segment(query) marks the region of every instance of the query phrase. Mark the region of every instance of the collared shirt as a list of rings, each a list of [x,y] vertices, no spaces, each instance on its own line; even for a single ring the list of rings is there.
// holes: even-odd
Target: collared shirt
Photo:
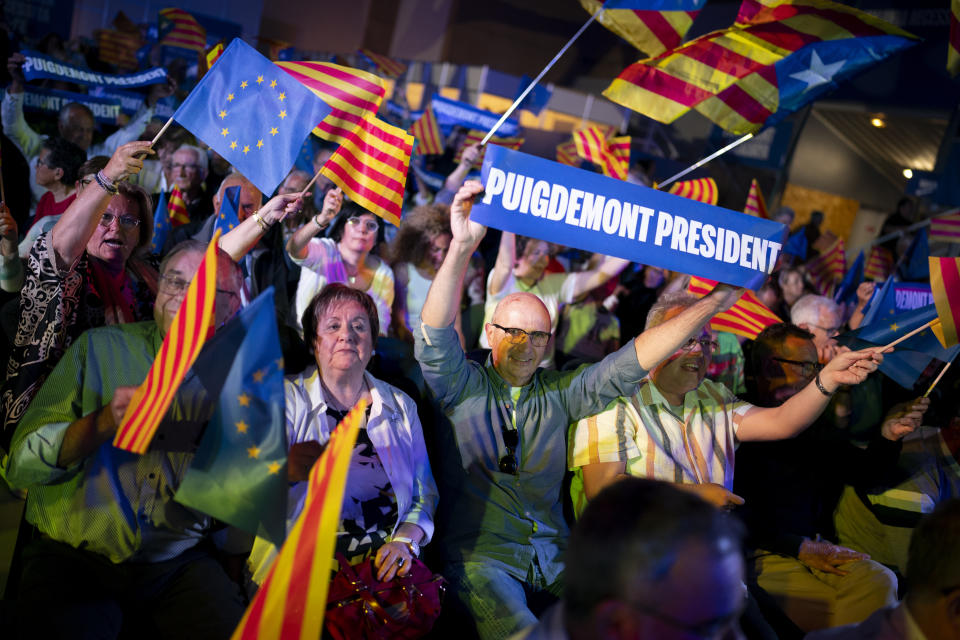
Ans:
[[[445,537],[441,542],[448,562],[493,562],[522,582],[536,559],[547,583],[553,583],[563,572],[562,556],[569,530],[562,514],[561,490],[565,469],[565,437],[567,424],[598,411],[619,395],[629,395],[646,373],[638,363],[633,342],[598,363],[569,373],[538,369],[529,383],[521,388],[516,402],[511,397],[511,387],[496,371],[489,360],[483,365],[466,359],[453,327],[439,329],[423,325],[415,332],[416,354],[425,378],[453,428],[440,430],[442,499],[447,504]],[[512,429],[514,409],[519,438],[516,454],[520,467],[516,475],[499,472],[499,461],[507,452],[502,436],[502,428]]]
[[[611,462],[626,462],[626,474],[671,482],[691,484],[717,483],[732,491],[736,434],[741,419],[754,406],[737,398],[724,386],[706,379],[695,389],[685,394],[682,416],[677,414],[651,380],[646,379],[634,395],[617,400],[602,413],[582,420],[571,428],[569,466],[576,474],[571,487],[575,510],[578,515],[585,506],[582,482],[582,466],[589,464]]]
[[[161,345],[163,338],[156,323],[152,321],[91,329],[80,336],[60,360],[24,414],[13,437],[7,479],[12,488],[29,488],[25,517],[52,539],[103,555],[114,561],[156,562],[171,559],[199,542],[211,522],[207,516],[174,502],[173,498],[194,454],[151,450],[142,455],[122,451],[107,441],[86,458],[66,469],[56,465],[64,437],[70,423],[108,404],[117,387],[142,383]],[[196,378],[189,378],[179,390],[163,422],[198,422],[208,418],[213,408],[205,400]],[[157,438],[164,434],[162,423]]]

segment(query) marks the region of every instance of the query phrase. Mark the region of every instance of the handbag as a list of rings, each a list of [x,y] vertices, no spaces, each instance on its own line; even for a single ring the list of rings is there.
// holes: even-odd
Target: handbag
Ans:
[[[419,559],[413,557],[409,573],[388,582],[377,581],[373,558],[353,567],[342,553],[335,555],[341,567],[330,582],[324,628],[334,640],[351,640],[357,638],[384,640],[395,638],[419,638],[431,630],[440,613],[442,599],[447,582],[440,574],[435,574]]]

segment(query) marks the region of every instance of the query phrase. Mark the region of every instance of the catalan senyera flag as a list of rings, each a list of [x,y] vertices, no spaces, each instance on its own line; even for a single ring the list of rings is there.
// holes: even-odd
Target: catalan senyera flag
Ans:
[[[98,42],[99,58],[102,62],[114,65],[121,69],[132,70],[138,68],[136,53],[142,44],[142,39],[139,33],[131,33],[108,29],[100,29],[95,31],[95,36]]]
[[[756,179],[752,179],[746,203],[744,209],[744,213],[766,219],[770,217],[767,209],[763,195],[758,182]]]
[[[864,271],[864,278],[868,280],[880,281],[886,280],[892,271],[894,264],[894,260],[892,252],[885,247],[878,245],[874,245],[869,253]]]
[[[676,182],[669,187],[669,193],[715,206],[718,201],[718,190],[716,182],[713,178],[707,177],[690,180]]]
[[[792,112],[836,86],[840,80],[916,42],[912,35],[864,12],[827,0],[744,0],[736,23],[730,28],[704,35],[652,58],[639,61],[622,72],[604,92],[604,96],[667,125],[693,108],[726,130],[738,134],[752,133]]]
[[[929,242],[939,242],[960,243],[960,213],[956,213],[939,217],[931,218],[930,225]]]
[[[407,65],[383,55],[375,53],[368,49],[361,49],[357,52],[372,64],[385,75],[391,78],[397,78],[406,71]]]
[[[454,161],[459,163],[466,148],[472,145],[480,143],[485,135],[485,132],[477,130],[469,130],[461,141],[457,149],[454,157]],[[507,147],[514,150],[518,150],[525,142],[525,138],[515,137],[504,137],[492,136],[487,144],[494,144]],[[478,168],[482,165],[485,154],[485,147],[481,147],[479,156],[474,166]]]
[[[958,329],[960,329],[960,258],[944,257],[929,257],[930,273],[930,282],[938,317],[941,324],[939,331],[935,327],[931,327],[944,347],[948,348],[958,343]]]
[[[956,76],[960,69],[960,0],[951,0],[951,8],[947,60],[947,71],[952,76]]]
[[[417,152],[423,155],[434,155],[443,153],[445,142],[432,109],[428,107],[424,111],[422,116],[411,125],[410,132],[417,140]]]
[[[746,291],[736,303],[728,310],[715,315],[710,322],[711,329],[725,331],[754,340],[765,327],[776,324],[783,322],[778,316],[761,302],[753,291]],[[703,297],[712,291],[718,282],[697,277],[691,277],[687,290],[698,297]]]
[[[642,52],[650,56],[656,56],[679,45],[692,24],[706,0],[697,0],[688,4],[695,6],[694,10],[681,11],[623,8],[606,8],[596,19],[605,27],[628,42]],[[602,0],[580,0],[581,5],[592,14],[605,4]],[[656,3],[645,3],[650,6]],[[615,3],[606,2],[611,5]]]
[[[367,115],[375,116],[385,96],[386,88],[383,80],[374,74],[349,67],[332,63],[307,61],[281,61],[276,64],[304,85],[331,107],[331,112],[314,128],[313,133],[323,139],[340,144],[347,140],[352,132]]]
[[[577,167],[581,166],[581,160],[577,153],[576,142],[572,139],[556,146],[556,158],[557,162],[570,166]]]
[[[845,249],[843,240],[838,238],[830,247],[814,258],[806,263],[806,267],[814,287],[820,295],[831,297],[835,286],[841,282],[846,271]]]
[[[258,640],[262,638],[277,640],[314,640],[321,637],[341,508],[350,460],[367,404],[362,398],[334,431],[324,451],[311,470],[308,481],[308,490],[303,509],[275,559],[265,579],[231,638],[235,640]]]
[[[160,19],[160,44],[179,47],[195,51],[199,53],[204,51],[206,47],[206,31],[192,15],[182,9],[174,8],[167,8],[159,11]]]
[[[399,226],[406,179],[414,140],[410,134],[369,114],[362,120],[321,169],[321,173],[343,189],[351,198],[370,211]]]
[[[206,56],[207,69],[211,68],[223,53],[225,46],[222,41],[216,44],[207,51]]]
[[[175,185],[171,190],[167,205],[167,210],[171,226],[176,227],[189,223],[190,219],[187,211],[185,202],[181,190]]]
[[[610,127],[603,127],[596,125],[592,125],[574,132],[573,139],[578,156],[600,167],[604,175],[622,180],[626,179],[629,168],[630,154],[630,136],[613,137],[614,129]]]
[[[215,232],[195,275],[189,286],[178,311],[144,382],[139,386],[129,404],[113,441],[115,447],[138,454],[146,452],[180,384],[199,353],[213,328],[216,292],[217,254],[220,234]]]

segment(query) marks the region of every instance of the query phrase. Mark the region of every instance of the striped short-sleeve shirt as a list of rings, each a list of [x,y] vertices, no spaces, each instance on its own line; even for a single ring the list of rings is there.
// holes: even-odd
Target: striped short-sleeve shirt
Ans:
[[[634,396],[618,398],[602,413],[581,420],[572,426],[569,440],[568,465],[575,473],[571,489],[575,511],[578,516],[586,505],[582,481],[582,467],[589,464],[612,462],[626,462],[626,474],[678,483],[718,483],[732,491],[736,434],[740,421],[753,405],[739,399],[723,385],[706,379],[697,388],[684,395],[683,416],[677,414],[649,378],[643,381]]]

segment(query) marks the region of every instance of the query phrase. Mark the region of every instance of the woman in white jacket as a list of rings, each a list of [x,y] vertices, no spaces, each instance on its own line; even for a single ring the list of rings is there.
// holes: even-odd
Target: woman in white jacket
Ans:
[[[368,403],[366,418],[360,430],[347,477],[336,549],[354,564],[373,558],[379,579],[388,580],[407,573],[422,544],[429,542],[438,495],[428,460],[421,427],[413,400],[401,391],[365,372],[380,325],[376,306],[367,294],[342,284],[328,284],[315,297],[302,315],[304,334],[318,364],[299,375],[288,377],[285,384],[286,422],[289,448],[288,473],[291,485],[288,507],[288,531],[304,506],[308,473],[344,415],[363,397]],[[258,537],[249,561],[253,582],[261,584],[277,551],[268,542]]]

